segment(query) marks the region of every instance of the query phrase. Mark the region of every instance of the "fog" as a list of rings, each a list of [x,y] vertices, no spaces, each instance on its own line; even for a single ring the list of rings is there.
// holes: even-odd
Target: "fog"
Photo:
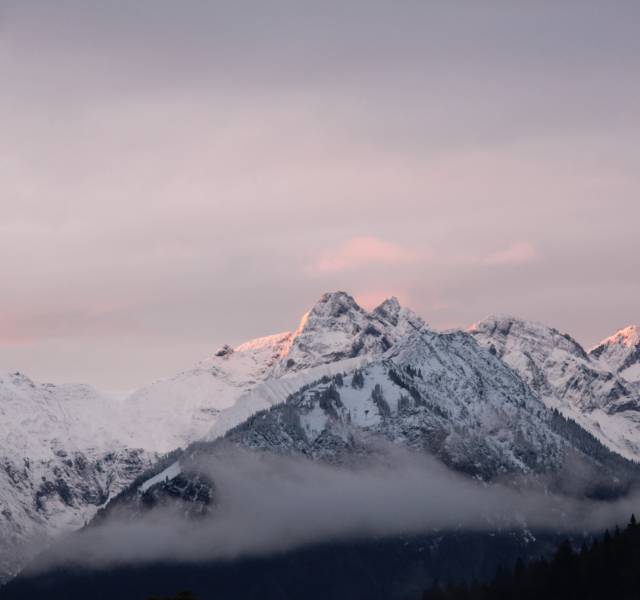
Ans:
[[[46,569],[64,564],[97,567],[157,561],[201,561],[277,553],[311,544],[340,540],[364,540],[389,536],[421,534],[437,531],[503,531],[511,528],[575,532],[600,531],[617,523],[625,524],[640,499],[634,496],[615,502],[582,501],[546,493],[541,486],[519,491],[504,484],[486,484],[455,473],[429,457],[393,450],[375,464],[366,459],[350,467],[326,465],[306,459],[254,454],[239,450],[231,450],[202,462],[198,468],[216,483],[215,504],[207,516],[185,517],[184,505],[160,508],[142,514],[120,510],[99,524],[69,536],[38,561],[36,569]]]

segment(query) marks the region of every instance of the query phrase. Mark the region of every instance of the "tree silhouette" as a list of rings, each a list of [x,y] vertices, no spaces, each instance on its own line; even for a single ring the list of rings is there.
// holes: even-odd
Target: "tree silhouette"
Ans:
[[[519,558],[513,570],[500,568],[491,582],[483,584],[474,583],[469,586],[444,587],[436,583],[423,594],[423,600],[601,600],[612,598],[619,600],[640,599],[640,529],[633,515],[624,531],[616,528],[613,536],[607,529],[601,540],[595,540],[590,546],[583,542],[580,552],[576,552],[568,540],[562,542],[551,560],[535,560],[526,564]]]

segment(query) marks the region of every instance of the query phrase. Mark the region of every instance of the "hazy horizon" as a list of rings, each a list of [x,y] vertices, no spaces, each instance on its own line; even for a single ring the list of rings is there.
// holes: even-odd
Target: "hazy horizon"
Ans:
[[[506,313],[555,326],[589,347],[626,325],[640,322],[640,153],[636,152],[640,127],[640,3],[544,2],[517,6],[502,2],[340,2],[314,3],[278,1],[270,5],[244,0],[231,4],[139,0],[133,3],[64,0],[60,2],[0,0],[0,209],[0,373],[18,370],[39,381],[90,383],[105,389],[133,388],[189,367],[222,345],[295,328],[300,317],[325,291],[344,290],[368,307],[394,294],[436,328],[465,327],[493,313]]]

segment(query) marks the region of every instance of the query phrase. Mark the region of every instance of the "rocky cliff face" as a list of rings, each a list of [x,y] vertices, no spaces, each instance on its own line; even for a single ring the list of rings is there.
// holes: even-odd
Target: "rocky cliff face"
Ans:
[[[117,404],[90,387],[82,385],[55,386],[35,383],[19,372],[0,378],[0,523],[0,579],[14,574],[26,558],[40,549],[55,536],[82,526],[96,511],[152,464],[153,454],[131,446],[118,436],[123,423],[117,410]]]
[[[515,370],[548,407],[558,409],[561,413],[577,422],[613,450],[635,460],[640,459],[640,396],[637,386],[609,368],[602,359],[606,351],[588,353],[569,335],[541,324],[521,320],[511,317],[491,317],[471,327],[470,332],[477,341]]]

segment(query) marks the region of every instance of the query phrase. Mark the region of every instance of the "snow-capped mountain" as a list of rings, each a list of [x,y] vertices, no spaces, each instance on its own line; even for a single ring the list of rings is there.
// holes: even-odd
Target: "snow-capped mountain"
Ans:
[[[619,374],[629,381],[640,383],[640,326],[632,325],[618,331],[612,336],[602,341],[589,352],[590,356],[596,358],[606,368]]]
[[[85,385],[65,385],[37,384],[18,372],[0,378],[0,580],[16,571],[24,559],[37,549],[37,544],[79,527],[93,516],[96,511],[151,464],[152,455],[134,447],[122,438],[124,419],[118,408],[118,402]]]
[[[207,499],[209,492],[205,481],[189,473],[193,447],[215,451],[222,439],[245,448],[300,454],[337,462],[360,453],[374,453],[380,441],[434,454],[450,467],[485,480],[511,476],[556,477],[569,455],[592,467],[608,457],[589,436],[581,444],[582,429],[560,421],[548,407],[557,408],[610,448],[629,458],[640,456],[637,386],[604,366],[604,353],[588,355],[572,338],[543,326],[506,319],[486,320],[470,332],[437,333],[392,297],[372,311],[365,311],[345,292],[324,294],[293,331],[255,339],[233,348],[225,345],[194,368],[141,389],[124,398],[116,398],[82,385],[57,386],[37,384],[18,374],[0,378],[0,461],[0,576],[14,572],[28,554],[28,541],[75,529],[124,488],[126,497],[169,495]],[[616,464],[605,474],[624,480]],[[158,462],[157,455],[187,447]]]
[[[631,459],[640,460],[640,395],[637,387],[609,368],[603,358],[604,352],[588,354],[577,341],[567,334],[541,324],[517,319],[512,317],[490,317],[470,327],[470,332],[478,341],[515,370],[548,407],[556,409],[579,424],[611,449]]]
[[[388,299],[370,313],[361,308],[352,297],[343,292],[324,294],[308,314],[304,315],[298,329],[293,336],[290,346],[275,369],[276,373],[296,371],[359,356],[377,356],[388,350],[396,342],[410,333],[423,327],[424,323],[415,313],[400,306],[396,298]]]
[[[296,330],[251,340],[235,348],[226,345],[195,367],[170,379],[157,382],[132,394],[123,404],[141,446],[165,453],[202,437],[220,435],[255,412],[282,401],[301,386],[323,375],[333,374],[348,367],[364,363],[380,355],[409,333],[424,326],[424,322],[411,310],[401,307],[395,298],[388,299],[371,312],[362,309],[351,296],[343,292],[325,293],[309,312],[305,314]]]
[[[46,540],[82,525],[95,511],[153,463],[158,456],[206,436],[218,436],[256,412],[284,400],[287,396],[322,376],[367,363],[414,329],[423,326],[421,319],[391,298],[370,313],[360,308],[350,295],[340,292],[324,295],[303,318],[297,330],[252,340],[234,348],[224,346],[193,369],[141,389],[120,400],[87,386],[38,384],[17,373],[0,379],[0,461],[0,540],[0,578],[15,572],[33,547],[36,539]]]
[[[487,348],[483,348],[470,334],[461,331],[438,333],[422,327],[405,337],[380,356],[359,367],[303,385],[284,402],[258,412],[220,437],[190,446],[171,463],[151,472],[146,480],[141,478],[109,507],[106,511],[143,510],[173,502],[186,502],[185,514],[206,512],[217,496],[216,482],[208,480],[206,473],[207,456],[224,457],[231,447],[290,456],[298,456],[343,465],[367,456],[382,456],[393,446],[426,453],[439,459],[452,469],[487,482],[498,480],[535,484],[570,494],[616,494],[640,476],[640,470],[602,446],[586,432],[549,410],[518,374]]]
[[[229,433],[227,439],[247,448],[289,453],[295,451],[324,460],[339,461],[354,452],[365,452],[378,437],[397,445],[428,452],[455,469],[487,480],[509,473],[539,473],[559,467],[566,448],[559,436],[552,432],[548,424],[549,412],[513,371],[477,344],[471,336],[463,332],[437,333],[424,328],[409,335],[376,360],[363,367],[330,378],[326,377],[292,395],[286,403],[252,417]]]

